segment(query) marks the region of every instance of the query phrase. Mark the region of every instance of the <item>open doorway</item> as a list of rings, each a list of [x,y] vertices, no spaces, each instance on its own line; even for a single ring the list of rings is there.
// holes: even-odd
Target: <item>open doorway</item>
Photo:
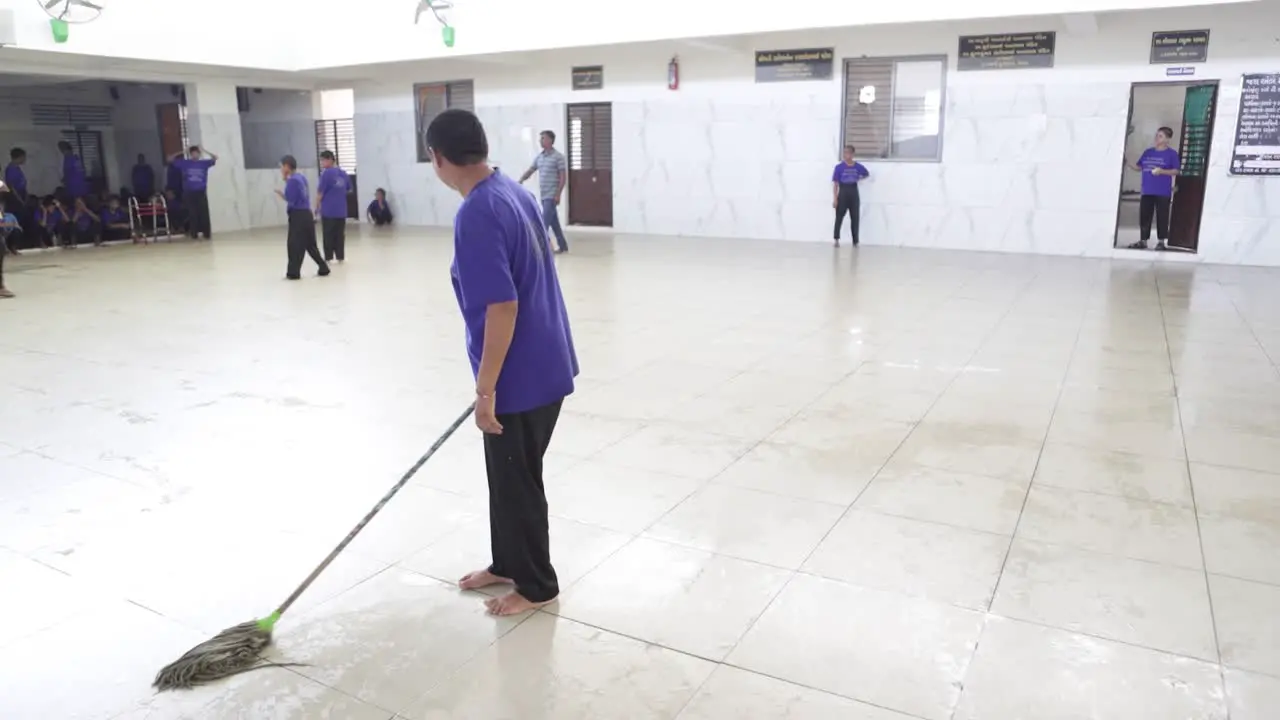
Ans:
[[[1207,177],[1206,171],[1211,145],[1218,88],[1218,81],[1196,82],[1134,83],[1131,90],[1114,247],[1192,253],[1197,252]],[[1159,167],[1170,164],[1166,147],[1176,153],[1178,173],[1173,177]]]

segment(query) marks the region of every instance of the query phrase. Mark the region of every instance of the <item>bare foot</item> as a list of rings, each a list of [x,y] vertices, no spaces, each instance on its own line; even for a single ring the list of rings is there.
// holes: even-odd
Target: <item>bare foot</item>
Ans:
[[[556,597],[547,601],[535,603],[528,600],[514,590],[504,595],[496,598],[485,599],[485,606],[490,614],[496,616],[510,616],[538,609],[556,601]]]
[[[461,589],[466,590],[475,590],[494,585],[505,584],[509,585],[514,583],[511,579],[505,578],[492,573],[487,569],[469,573],[461,578],[458,584]]]

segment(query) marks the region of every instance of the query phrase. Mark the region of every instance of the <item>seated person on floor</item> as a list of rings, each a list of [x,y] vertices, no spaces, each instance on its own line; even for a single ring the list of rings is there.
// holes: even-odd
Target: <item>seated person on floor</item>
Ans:
[[[83,198],[76,198],[72,218],[73,227],[71,233],[72,238],[71,247],[75,248],[80,242],[90,242],[95,246],[100,246],[102,242],[100,229],[101,222],[97,215],[90,209]]]
[[[119,197],[111,196],[107,202],[107,206],[100,211],[102,241],[123,240],[133,238],[136,243],[137,238],[133,234],[127,210],[121,203]]]
[[[56,244],[66,244],[69,239],[69,225],[68,218],[61,205],[53,195],[48,195],[43,198],[39,207],[35,214],[38,238],[42,247],[47,248]]]
[[[387,226],[391,224],[393,219],[392,213],[386,199],[385,189],[379,188],[375,192],[375,198],[368,207],[366,212],[368,220],[376,226]]]

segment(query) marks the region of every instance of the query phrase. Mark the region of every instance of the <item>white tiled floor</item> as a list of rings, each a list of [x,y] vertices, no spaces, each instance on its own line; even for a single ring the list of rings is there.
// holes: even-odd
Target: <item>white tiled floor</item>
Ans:
[[[162,246],[31,254],[5,264],[16,299],[0,303],[0,713],[4,718],[458,720],[775,720],[1258,720],[1275,717],[1280,692],[1280,271],[1021,256],[588,235],[559,263],[584,371],[546,460],[554,549],[564,588],[561,602],[536,615],[496,620],[449,582],[487,560],[485,485],[477,431],[463,430],[280,624],[273,657],[309,665],[250,673],[195,692],[153,695],[147,685],[158,667],[219,628],[268,612],[469,401],[471,384],[447,272],[449,241],[439,231],[352,237],[349,263],[327,278],[285,283],[279,233]]]

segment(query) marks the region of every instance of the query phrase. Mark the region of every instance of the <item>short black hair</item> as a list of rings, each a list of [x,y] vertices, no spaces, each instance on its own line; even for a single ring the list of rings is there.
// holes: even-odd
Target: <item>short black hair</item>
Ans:
[[[547,129],[549,130],[543,130],[540,134],[549,138],[552,143],[554,143],[556,139],[556,135],[554,131]]]
[[[58,149],[63,152],[68,152],[72,150],[72,147],[70,143],[64,140],[60,140],[57,144]]]
[[[487,161],[489,147],[482,123],[474,113],[461,109],[450,109],[441,113],[432,120],[426,132],[427,144],[431,151],[440,153],[444,158],[454,165],[465,166],[475,165]]]
[[[378,194],[383,194],[385,197],[386,191],[382,188],[380,187],[375,190],[375,195]]]
[[[1164,136],[1171,139],[1173,136],[1173,130],[1169,127],[1163,126],[1158,129],[1157,132],[1166,135]]]
[[[321,151],[319,158],[327,160],[335,160],[335,156],[334,153],[328,150]]]
[[[26,151],[20,147],[13,147],[10,152],[10,157],[13,161],[26,155]]]
[[[194,152],[198,152],[200,149],[198,145],[193,145],[188,148],[188,153]]]
[[[280,164],[292,170],[297,170],[297,162],[294,156],[287,154],[280,159]]]
[[[844,146],[844,150],[846,150],[850,152],[851,153],[856,153],[856,150],[854,145],[850,144]]]

